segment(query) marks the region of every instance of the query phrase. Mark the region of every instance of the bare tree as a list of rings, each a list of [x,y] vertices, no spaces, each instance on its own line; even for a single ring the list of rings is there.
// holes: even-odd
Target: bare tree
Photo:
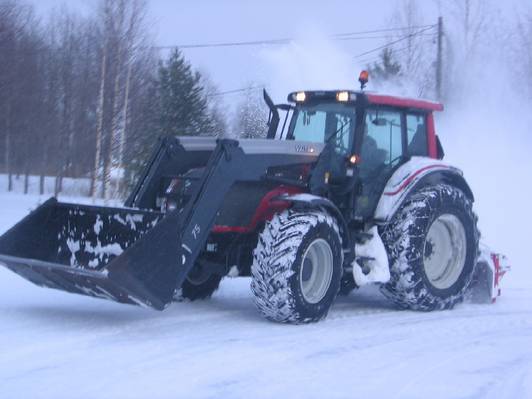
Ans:
[[[421,31],[420,26],[424,25],[424,18],[417,2],[413,0],[402,0],[397,9],[393,18],[394,25],[401,27],[401,31],[393,37],[393,39],[404,38],[405,40],[397,45],[398,48],[397,53],[405,72],[411,75],[416,75],[419,70],[424,66],[426,57],[424,53],[426,40],[424,35],[430,35],[430,33],[418,33]]]
[[[392,25],[401,28],[398,32],[390,38],[390,42],[398,42],[392,49],[394,56],[401,68],[401,73],[397,75],[407,84],[414,87],[417,95],[422,96],[426,96],[430,95],[434,88],[433,79],[433,67],[436,54],[434,41],[435,35],[435,29],[430,27],[417,1],[413,0],[402,0],[398,5],[392,18]]]
[[[28,174],[32,164],[36,147],[32,141],[34,130],[39,127],[42,114],[40,110],[42,91],[42,80],[39,71],[39,58],[38,53],[42,44],[38,33],[39,26],[31,8],[14,1],[1,1],[0,6],[0,60],[0,89],[3,94],[0,98],[0,131],[1,139],[4,170],[8,177],[8,190],[12,191],[13,187],[12,173],[25,173],[25,192],[28,188]]]
[[[48,116],[44,124],[46,128],[46,136],[42,141],[40,192],[43,193],[45,173],[55,174],[54,194],[59,194],[62,189],[62,183],[65,176],[78,177],[93,169],[86,164],[92,147],[90,143],[94,133],[90,127],[94,124],[93,117],[96,106],[96,67],[97,50],[94,40],[92,21],[88,18],[78,16],[63,6],[53,12],[47,24],[46,44],[44,53],[46,57],[42,67],[46,84],[46,93],[45,100]],[[54,165],[53,170],[48,170],[50,165]]]
[[[104,41],[101,58],[101,68],[98,99],[97,116],[96,139],[95,146],[94,169],[91,175],[91,187],[90,192],[92,197],[95,198],[96,194],[97,184],[101,160],[104,116],[104,109],[105,91],[106,87],[105,84],[107,76],[107,42]]]
[[[57,165],[54,193],[57,196],[62,189],[62,181],[64,176],[67,172],[71,162],[71,156],[74,139],[74,103],[76,95],[74,83],[76,78],[75,64],[77,55],[75,50],[79,47],[80,33],[76,25],[75,17],[64,8],[59,13],[55,15],[52,24],[56,26],[58,38],[57,48],[54,49],[57,58],[59,71],[59,81],[60,95],[59,99],[60,121],[60,128],[57,152],[55,156]]]
[[[447,79],[444,83],[444,91],[449,96],[454,94],[459,96],[464,86],[477,79],[478,73],[483,71],[477,67],[497,54],[497,57],[505,57],[503,49],[501,34],[505,33],[498,24],[498,19],[493,17],[494,13],[491,7],[491,2],[484,0],[454,0],[442,2],[441,7],[445,22],[444,61],[445,76],[453,76],[453,79]]]
[[[102,106],[99,111],[96,150],[98,155],[95,159],[95,176],[101,167],[102,173],[101,196],[106,199],[110,198],[113,194],[111,188],[112,176],[120,180],[123,175],[123,154],[126,137],[127,117],[132,86],[131,82],[134,71],[133,64],[145,35],[146,4],[144,0],[119,0],[115,1],[107,0],[102,0],[100,10],[101,30],[101,40],[104,44],[104,55],[105,61],[102,66],[101,87],[101,96],[100,101]]]
[[[518,71],[522,77],[527,92],[526,95],[530,101],[532,98],[532,8],[528,13],[524,13],[519,19],[517,26],[517,47],[515,52],[516,54],[515,58],[517,62]]]
[[[461,49],[461,54],[466,60],[473,56],[482,42],[482,37],[485,37],[491,21],[488,2],[484,0],[452,0],[444,3],[444,8],[453,24],[453,31],[457,36],[456,40],[460,42],[460,46],[455,47]]]
[[[15,70],[17,33],[20,29],[19,25],[20,11],[15,3],[8,1],[0,3],[0,52],[3,61],[0,64],[0,89],[3,93],[14,92],[13,86]],[[1,118],[1,132],[3,133],[4,159],[4,168],[8,178],[8,191],[11,191],[13,187],[12,178],[12,159],[11,155],[12,141],[12,101],[10,97],[4,96],[0,96]]]

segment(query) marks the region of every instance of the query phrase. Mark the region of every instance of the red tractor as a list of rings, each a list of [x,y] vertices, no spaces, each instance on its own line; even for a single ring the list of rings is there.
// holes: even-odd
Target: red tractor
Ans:
[[[264,96],[270,110],[267,139],[164,138],[148,163],[138,183],[122,208],[92,207],[49,200],[0,238],[0,263],[38,285],[162,310],[178,296],[193,300],[210,297],[224,276],[251,276],[251,288],[259,311],[269,320],[301,324],[324,318],[338,294],[369,283],[379,284],[383,293],[399,307],[425,311],[451,308],[469,294],[493,299],[499,294],[498,282],[508,268],[504,257],[480,249],[473,194],[460,170],[442,161],[444,153],[435,129],[433,113],[444,109],[439,103],[345,90],[296,92],[288,95],[288,104],[274,105],[265,91]],[[279,111],[287,113],[282,125]]]

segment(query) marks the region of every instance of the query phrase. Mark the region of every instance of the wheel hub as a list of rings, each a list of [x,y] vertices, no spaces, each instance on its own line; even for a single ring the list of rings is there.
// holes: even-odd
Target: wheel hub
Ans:
[[[191,284],[196,285],[200,285],[204,283],[210,278],[211,274],[207,272],[198,264],[196,264],[189,273],[186,278]]]
[[[305,283],[307,281],[311,278],[313,271],[313,264],[311,260],[307,258],[303,261],[302,279]]]
[[[325,296],[330,286],[333,273],[333,262],[334,262],[332,250],[328,242],[323,239],[315,239],[308,247],[303,256],[302,262],[299,275],[299,281],[302,294],[304,298],[308,303],[315,304],[321,301]]]
[[[467,249],[465,228],[462,223],[455,215],[449,214],[443,214],[434,221],[430,227],[426,237],[423,256],[425,273],[431,284],[438,289],[446,289],[451,287],[459,278],[465,266],[466,254]]]
[[[425,248],[424,257],[428,259],[430,259],[432,256],[434,252],[434,243],[429,239],[427,239],[425,244]]]

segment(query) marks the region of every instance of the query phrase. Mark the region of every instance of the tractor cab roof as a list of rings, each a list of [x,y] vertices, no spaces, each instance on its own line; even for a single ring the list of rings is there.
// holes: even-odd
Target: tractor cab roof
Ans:
[[[326,101],[335,101],[347,103],[351,103],[359,101],[364,101],[369,104],[395,107],[413,109],[424,111],[442,111],[444,107],[441,103],[434,102],[429,100],[408,98],[396,96],[385,95],[361,91],[341,90],[328,90],[324,91],[303,91],[290,93],[288,96],[288,101],[298,104]]]

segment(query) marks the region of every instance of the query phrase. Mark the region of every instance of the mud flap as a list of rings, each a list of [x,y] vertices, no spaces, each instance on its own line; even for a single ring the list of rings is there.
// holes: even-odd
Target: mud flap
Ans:
[[[179,237],[180,224],[177,212],[170,213],[165,216],[157,212],[141,211],[136,209],[108,208],[58,203],[54,198],[46,202],[11,229],[0,238],[0,262],[13,271],[37,285],[90,296],[104,298],[123,303],[145,305],[161,311],[172,300],[175,290],[186,276],[182,263],[181,244]]]

